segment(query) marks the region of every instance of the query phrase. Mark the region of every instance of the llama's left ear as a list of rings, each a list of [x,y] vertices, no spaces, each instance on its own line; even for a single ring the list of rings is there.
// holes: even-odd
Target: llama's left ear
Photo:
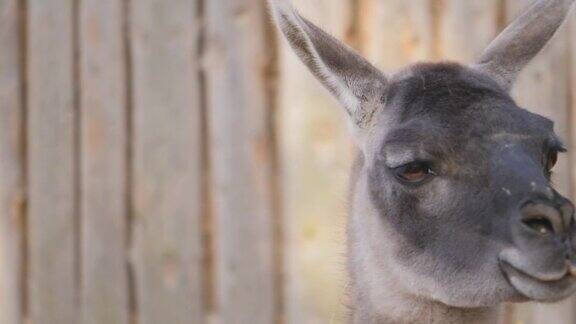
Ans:
[[[482,55],[475,67],[489,75],[500,84],[502,88],[508,91],[512,88],[514,82],[521,70],[542,50],[565,20],[572,4],[576,0],[536,0],[532,6],[522,15],[514,21],[492,42]]]
[[[374,102],[379,100],[386,84],[386,77],[377,69],[353,50],[298,14],[287,0],[268,0],[277,24],[293,49],[302,61],[314,75],[343,105],[355,126],[365,128],[369,124],[377,106]]]

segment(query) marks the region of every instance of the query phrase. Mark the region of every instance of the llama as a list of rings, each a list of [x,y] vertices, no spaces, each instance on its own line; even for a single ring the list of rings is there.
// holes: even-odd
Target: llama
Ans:
[[[350,277],[351,323],[495,323],[499,305],[505,302],[553,302],[568,297],[576,290],[576,229],[573,204],[551,187],[550,176],[559,154],[565,150],[550,120],[518,107],[509,93],[517,75],[547,43],[565,19],[575,0],[538,0],[493,41],[475,64],[466,66],[455,63],[418,63],[390,76],[384,74],[355,52],[297,13],[287,0],[268,0],[276,23],[292,48],[319,81],[336,97],[347,114],[359,153],[352,171],[348,233],[348,265]]]

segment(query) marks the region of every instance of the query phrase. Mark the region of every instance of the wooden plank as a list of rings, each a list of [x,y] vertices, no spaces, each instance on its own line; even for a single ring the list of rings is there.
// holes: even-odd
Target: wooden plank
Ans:
[[[74,102],[73,5],[73,0],[28,0],[27,5],[28,12],[27,57],[28,106],[27,122],[28,132],[27,152],[29,167],[28,181],[29,191],[29,229],[28,233],[29,245],[29,306],[31,323],[77,323],[76,255],[75,226],[76,222],[75,205],[75,112]]]
[[[363,53],[368,57],[380,68],[387,72],[395,71],[417,61],[437,58],[438,53],[435,42],[435,20],[434,13],[436,9],[432,0],[413,0],[409,1],[399,0],[382,1],[378,0],[359,0],[360,18],[359,17],[360,43]]]
[[[567,34],[567,41],[570,47],[569,50],[570,78],[569,83],[570,87],[569,92],[571,95],[571,105],[570,109],[571,123],[569,124],[571,135],[567,144],[570,145],[570,155],[571,159],[570,163],[572,166],[572,197],[573,201],[576,200],[576,128],[575,124],[576,120],[576,10],[572,9],[572,14],[569,18],[569,31]]]
[[[206,2],[206,54],[204,58],[206,65],[206,82],[211,153],[214,209],[213,213],[216,226],[216,301],[221,323],[274,323],[276,319],[277,303],[274,229],[275,215],[274,215],[272,179],[273,154],[270,129],[271,99],[269,92],[269,69],[272,50],[266,31],[270,28],[264,1],[252,0],[216,0]]]
[[[121,0],[85,0],[80,3],[80,86],[81,158],[81,271],[81,323],[128,323],[128,292],[126,258],[126,142],[126,99],[123,33],[123,13]]]
[[[0,224],[0,301],[0,323],[11,324],[21,323],[22,317],[22,296],[23,248],[21,244],[23,240],[24,194],[24,186],[23,121],[24,115],[21,97],[21,84],[22,80],[21,71],[20,31],[19,6],[17,0],[1,0],[0,5],[0,47],[2,51],[0,58]]]
[[[130,16],[133,98],[133,208],[134,258],[136,281],[136,295],[139,323],[202,323],[202,286],[201,209],[201,194],[200,119],[200,88],[197,57],[199,24],[196,19],[198,12],[198,3],[190,0],[143,0],[131,3]]]
[[[555,129],[558,134],[565,139],[569,139],[569,98],[570,94],[568,88],[568,43],[566,39],[567,25],[559,31],[559,32],[549,45],[520,76],[513,93],[520,106],[548,117],[555,121]],[[561,303],[550,305],[532,305],[530,310],[524,306],[518,313],[521,319],[529,323],[572,323],[576,322],[574,302],[574,297]],[[557,189],[565,195],[570,195],[572,191],[570,164],[567,158],[562,157],[555,169],[555,176],[553,180]],[[533,1],[527,0],[507,0],[507,20],[511,21],[527,7]]]
[[[570,103],[571,103],[570,112],[571,121],[568,126],[570,133],[570,137],[567,141],[567,143],[570,147],[570,165],[572,166],[571,170],[572,202],[576,201],[576,125],[576,57],[576,10],[572,9],[572,14],[569,18],[569,30],[566,41],[569,43],[569,60],[570,68],[569,93],[571,94]],[[572,310],[576,313],[576,297],[572,297],[573,305]],[[576,314],[574,312],[572,316],[576,318]]]
[[[279,66],[280,82],[278,104],[279,156],[282,173],[282,212],[285,248],[284,262],[286,323],[303,324],[345,322],[346,309],[345,294],[347,279],[345,253],[346,196],[349,171],[353,154],[351,139],[343,110],[298,59],[286,42],[282,39]],[[305,16],[338,38],[352,43],[357,41],[350,32],[356,30],[354,1],[344,0],[294,0],[294,6]]]
[[[568,26],[569,29],[564,39],[567,43],[569,47],[568,51],[570,70],[569,69],[570,77],[568,84],[569,86],[570,101],[569,116],[572,118],[567,126],[569,128],[570,138],[566,138],[566,144],[569,145],[569,158],[570,156],[569,164],[571,167],[571,192],[572,202],[576,201],[576,128],[575,124],[576,120],[576,10],[572,8],[572,14],[568,17],[569,21]],[[572,297],[572,307],[568,311],[572,310],[572,315],[573,319],[576,319],[576,297]]]
[[[445,0],[442,7],[438,9],[439,39],[442,59],[454,60],[461,63],[472,63],[483,51],[496,36],[499,30],[498,25],[500,0],[473,0],[469,1],[453,0]]]

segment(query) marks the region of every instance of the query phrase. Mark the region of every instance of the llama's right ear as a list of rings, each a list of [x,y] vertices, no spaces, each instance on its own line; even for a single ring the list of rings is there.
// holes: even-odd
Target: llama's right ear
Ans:
[[[360,128],[368,127],[377,105],[375,101],[379,101],[386,83],[386,77],[377,69],[353,50],[301,16],[296,11],[287,0],[268,0],[277,24],[292,48],[303,62],[311,71],[314,75],[342,104],[355,125]]]
[[[547,44],[565,20],[575,0],[536,0],[527,11],[510,24],[489,46],[482,55],[475,67],[492,77],[505,90],[509,91],[518,75],[522,70]]]

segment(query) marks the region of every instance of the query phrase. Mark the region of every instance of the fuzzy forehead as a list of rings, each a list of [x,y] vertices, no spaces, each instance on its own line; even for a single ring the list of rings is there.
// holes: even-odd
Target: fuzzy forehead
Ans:
[[[402,106],[402,119],[406,119],[413,115],[438,113],[451,115],[455,113],[459,114],[473,105],[486,100],[497,100],[502,103],[513,104],[512,98],[488,77],[471,69],[455,63],[425,63],[412,66],[393,78],[389,86],[386,97],[387,104]]]
[[[391,80],[384,98],[385,104],[384,113],[380,116],[384,131],[374,138],[378,151],[393,146],[405,149],[414,148],[442,151],[456,148],[460,151],[480,152],[481,148],[521,141],[532,146],[541,147],[543,143],[553,143],[557,141],[553,131],[553,123],[548,119],[518,107],[512,98],[491,79],[483,74],[458,64],[450,63],[432,64],[428,63],[415,65],[400,73]]]
[[[386,106],[386,118],[393,118],[395,126],[404,126],[408,124],[416,124],[423,128],[434,127],[441,127],[447,129],[474,129],[479,132],[543,135],[553,131],[553,122],[546,118],[518,107],[508,93],[502,89],[489,77],[470,68],[454,63],[426,63],[415,65],[400,73],[392,79],[387,89],[384,99]]]

